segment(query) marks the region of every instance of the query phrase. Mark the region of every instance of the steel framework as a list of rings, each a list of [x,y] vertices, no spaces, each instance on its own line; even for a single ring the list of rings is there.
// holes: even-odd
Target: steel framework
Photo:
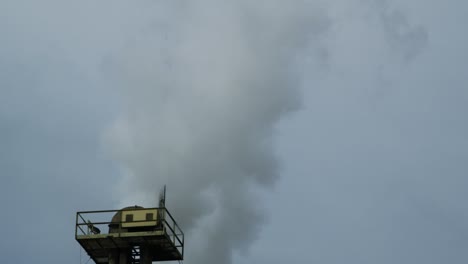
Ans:
[[[123,217],[115,217],[117,214],[121,214],[124,209],[118,210],[83,211],[76,213],[75,238],[91,258],[97,264],[106,264],[111,263],[110,257],[113,252],[128,252],[125,262],[138,264],[143,262],[141,252],[145,250],[152,253],[150,255],[151,261],[178,261],[183,260],[184,250],[184,234],[170,213],[165,207],[155,208],[134,208],[125,210],[131,210],[137,212],[140,210],[157,210],[158,214],[157,223],[150,228],[141,228],[137,230],[130,230],[122,227],[124,222]],[[131,222],[137,224],[143,224],[149,220],[139,220]]]

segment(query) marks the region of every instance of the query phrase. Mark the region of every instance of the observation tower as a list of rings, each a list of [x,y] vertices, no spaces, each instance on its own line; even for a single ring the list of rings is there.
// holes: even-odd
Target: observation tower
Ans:
[[[117,210],[86,211],[78,212],[76,214],[75,237],[78,242],[96,264],[150,264],[155,261],[182,261],[184,253],[184,235],[174,219],[165,206],[165,190],[160,199],[159,207],[155,208],[144,208],[140,206],[132,206]]]

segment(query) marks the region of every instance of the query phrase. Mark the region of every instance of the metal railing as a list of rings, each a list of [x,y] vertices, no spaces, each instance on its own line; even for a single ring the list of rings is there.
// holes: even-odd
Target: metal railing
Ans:
[[[146,211],[151,210],[157,210],[157,225],[170,240],[183,256],[184,250],[184,234],[173,217],[165,207],[160,208],[133,208],[117,210],[82,211],[76,213],[75,239],[78,239],[83,236],[90,238],[109,234],[110,225],[119,227],[113,229],[112,234],[117,235],[120,233],[129,232],[126,228],[122,228],[122,223],[129,223],[118,217],[117,221],[113,218],[117,213],[125,211],[137,211],[142,210]],[[150,222],[147,220],[140,220],[136,221],[132,221],[132,223],[145,222]]]

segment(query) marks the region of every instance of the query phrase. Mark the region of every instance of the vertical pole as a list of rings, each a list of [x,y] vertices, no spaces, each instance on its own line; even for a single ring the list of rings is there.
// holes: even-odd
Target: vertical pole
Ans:
[[[76,218],[75,233],[75,238],[77,238],[78,233],[77,235],[78,225],[78,211],[76,214]]]
[[[165,208],[166,194],[166,185],[164,185],[164,206]]]

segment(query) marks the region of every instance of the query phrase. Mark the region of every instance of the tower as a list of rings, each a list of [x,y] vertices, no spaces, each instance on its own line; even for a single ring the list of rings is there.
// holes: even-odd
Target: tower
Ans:
[[[177,261],[183,260],[184,248],[184,235],[174,219],[164,205],[164,197],[160,198],[160,207],[156,208],[145,208],[138,206],[125,207],[125,208],[118,210],[84,211],[76,213],[75,237],[78,242],[96,264],[150,264],[154,261]]]

